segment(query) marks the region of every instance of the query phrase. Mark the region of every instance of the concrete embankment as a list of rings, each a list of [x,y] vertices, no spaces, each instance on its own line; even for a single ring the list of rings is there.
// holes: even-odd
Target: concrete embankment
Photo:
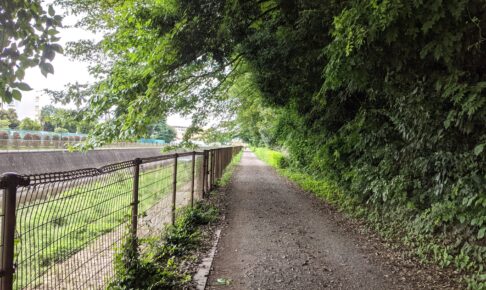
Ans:
[[[108,164],[130,160],[140,157],[148,157],[160,155],[160,148],[132,148],[128,149],[106,149],[92,150],[85,152],[54,151],[0,152],[0,174],[7,172],[15,172],[21,174],[31,174],[74,170],[84,168],[97,168]]]

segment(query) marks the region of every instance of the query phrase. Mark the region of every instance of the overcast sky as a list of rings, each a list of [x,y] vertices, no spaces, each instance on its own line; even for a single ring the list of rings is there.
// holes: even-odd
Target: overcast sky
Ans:
[[[35,118],[34,105],[35,96],[40,96],[40,107],[52,104],[56,106],[62,106],[59,104],[53,104],[48,96],[43,93],[43,89],[59,90],[63,89],[65,84],[77,82],[80,83],[93,82],[94,80],[88,72],[87,64],[77,61],[72,60],[63,55],[57,54],[52,63],[54,67],[54,74],[49,74],[47,78],[42,75],[38,67],[32,68],[26,71],[24,82],[28,83],[33,89],[32,91],[24,92],[21,102],[16,105],[19,118],[20,120],[26,117]],[[59,43],[63,46],[68,42],[83,39],[100,39],[100,36],[78,28],[61,28],[58,35],[61,39]],[[168,121],[169,125],[178,126],[190,126],[190,119],[176,115],[174,116],[169,116]],[[63,25],[69,26],[75,22],[75,17],[69,16],[64,18]]]

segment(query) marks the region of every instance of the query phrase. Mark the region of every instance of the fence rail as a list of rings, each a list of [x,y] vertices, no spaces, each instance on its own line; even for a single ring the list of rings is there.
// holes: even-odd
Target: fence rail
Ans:
[[[192,205],[213,188],[234,156],[241,151],[241,147],[227,147],[198,151],[168,154],[146,158],[138,158],[97,168],[29,175],[20,175],[13,173],[4,173],[0,179],[0,222],[1,230],[0,253],[0,289],[91,289],[102,288],[113,274],[113,259],[114,249],[119,246],[124,235],[128,234],[138,237],[153,235],[162,229],[165,224],[175,221],[177,209],[183,206]]]

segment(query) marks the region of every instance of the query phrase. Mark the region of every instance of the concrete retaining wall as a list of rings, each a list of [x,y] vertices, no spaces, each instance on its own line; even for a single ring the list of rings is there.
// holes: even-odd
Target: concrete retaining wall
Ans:
[[[15,172],[21,174],[29,174],[64,171],[85,168],[97,168],[108,164],[135,159],[138,157],[148,157],[161,155],[160,148],[132,148],[130,149],[107,149],[93,150],[85,152],[51,151],[7,152],[0,152],[0,174],[6,172]]]

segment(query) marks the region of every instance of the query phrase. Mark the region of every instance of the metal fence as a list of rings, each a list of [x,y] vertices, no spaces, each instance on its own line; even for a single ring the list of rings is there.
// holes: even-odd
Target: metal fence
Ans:
[[[241,151],[241,147],[227,147],[194,152],[168,154],[147,158],[139,158],[102,167],[32,175],[22,175],[7,173],[1,176],[0,183],[1,205],[0,284],[2,289],[102,289],[113,275],[113,264],[114,252],[126,234],[144,237],[159,233],[167,223],[174,222],[178,208],[192,204],[213,188],[217,180],[222,177],[223,171],[237,153]]]

